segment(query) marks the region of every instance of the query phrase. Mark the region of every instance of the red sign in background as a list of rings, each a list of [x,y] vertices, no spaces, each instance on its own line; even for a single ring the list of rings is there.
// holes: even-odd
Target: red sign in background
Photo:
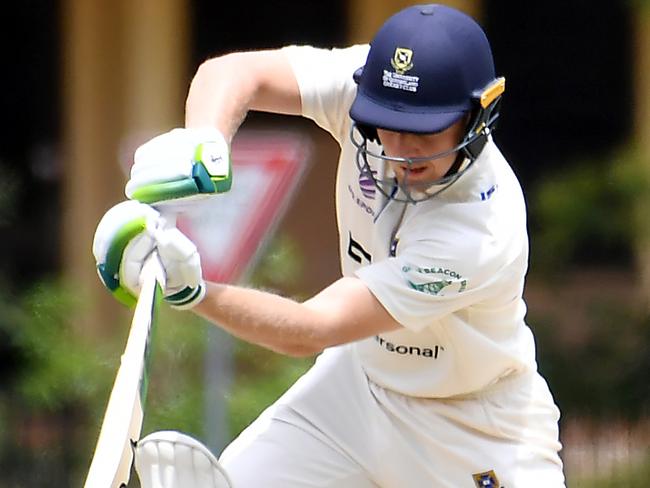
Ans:
[[[200,253],[204,276],[207,280],[226,283],[240,282],[252,267],[261,249],[287,208],[306,169],[309,155],[309,142],[298,134],[270,131],[253,131],[241,130],[234,139],[231,150],[231,158],[233,162],[233,186],[229,192],[209,198],[189,215],[179,216],[178,227],[192,239]]]

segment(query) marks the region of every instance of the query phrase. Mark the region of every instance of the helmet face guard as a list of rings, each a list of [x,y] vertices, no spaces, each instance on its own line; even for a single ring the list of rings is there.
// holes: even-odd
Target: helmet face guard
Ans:
[[[389,198],[413,203],[439,194],[460,178],[472,165],[483,149],[499,115],[500,100],[505,88],[505,79],[496,77],[490,45],[481,27],[470,17],[455,9],[441,5],[433,4],[408,7],[389,18],[374,37],[364,66],[355,72],[353,77],[358,86],[356,96],[350,110],[352,121],[351,140],[357,151],[356,161],[363,178],[373,180],[379,191]],[[464,117],[467,121],[463,135],[454,147],[442,153],[419,158],[389,157],[370,147],[369,141],[380,143],[376,129],[413,134],[432,134],[444,131]],[[423,183],[408,183],[408,167],[434,161],[456,153],[456,159],[447,174],[436,180]],[[405,170],[405,177],[397,181],[390,162],[400,164]]]
[[[505,78],[498,78],[482,91],[474,93],[472,100],[475,106],[474,115],[470,118],[462,140],[454,147],[446,151],[422,157],[411,158],[390,156],[375,152],[368,148],[368,141],[380,142],[377,133],[376,128],[353,123],[350,132],[350,140],[357,150],[355,161],[362,176],[372,180],[379,191],[387,198],[402,202],[415,203],[436,196],[449,187],[468,171],[480,154],[497,122],[501,97],[505,89]],[[456,159],[450,171],[441,178],[423,183],[411,184],[404,183],[408,178],[408,167],[413,164],[428,163],[451,155],[456,153]],[[390,163],[407,164],[404,180],[399,182],[390,168]],[[384,167],[383,174],[379,177],[377,167]],[[376,161],[380,164],[371,164],[370,160]]]

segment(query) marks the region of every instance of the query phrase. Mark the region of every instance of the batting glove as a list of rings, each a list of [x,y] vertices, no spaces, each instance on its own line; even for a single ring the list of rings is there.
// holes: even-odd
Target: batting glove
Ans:
[[[145,143],[136,150],[129,180],[126,185],[125,191],[127,198],[158,206],[167,205],[177,209],[187,203],[208,196],[229,191],[232,184],[232,169],[228,145],[224,137],[216,128],[206,127],[202,128],[179,128],[158,136]]]
[[[205,295],[205,283],[202,277],[200,258],[196,246],[183,234],[177,228],[168,226],[166,221],[157,210],[148,205],[133,201],[125,201],[109,209],[98,224],[93,243],[93,250],[100,279],[109,291],[121,302],[129,306],[134,306],[140,291],[140,282],[139,278],[144,262],[156,250],[166,275],[165,299],[173,307],[179,309],[189,309],[201,301]]]

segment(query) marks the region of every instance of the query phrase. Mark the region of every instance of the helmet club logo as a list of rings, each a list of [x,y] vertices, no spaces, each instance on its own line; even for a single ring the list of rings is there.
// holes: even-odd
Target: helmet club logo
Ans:
[[[402,75],[413,67],[412,59],[413,55],[413,51],[409,49],[405,48],[397,47],[394,54],[391,64],[394,69],[396,73]]]
[[[413,68],[413,51],[407,48],[397,47],[391,60],[390,63],[394,71],[384,70],[382,79],[384,87],[388,88],[401,90],[416,93],[419,87],[419,77],[405,74]]]

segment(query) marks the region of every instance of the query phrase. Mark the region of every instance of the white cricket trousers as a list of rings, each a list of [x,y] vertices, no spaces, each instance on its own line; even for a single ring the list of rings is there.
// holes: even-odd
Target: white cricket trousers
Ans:
[[[356,357],[347,345],[327,350],[319,357],[313,367],[226,448],[220,460],[232,479],[234,488],[377,488],[561,488],[565,487],[558,437],[559,412],[543,378],[535,373],[504,380],[487,391],[457,399],[427,399],[408,397],[383,388],[369,381]]]

